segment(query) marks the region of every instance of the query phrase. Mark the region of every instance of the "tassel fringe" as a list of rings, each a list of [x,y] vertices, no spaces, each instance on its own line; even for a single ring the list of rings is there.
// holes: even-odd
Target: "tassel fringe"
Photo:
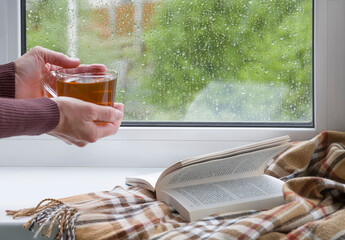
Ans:
[[[75,240],[75,232],[74,234],[75,221],[78,215],[77,211],[74,209],[65,205],[64,203],[58,200],[54,199],[44,199],[34,208],[28,208],[14,211],[12,210],[6,210],[7,215],[11,215],[15,218],[27,216],[34,216],[23,226],[30,231],[34,231],[35,225],[39,226],[35,233],[34,238],[36,238],[41,231],[42,236],[50,237],[51,236],[54,225],[57,225],[58,230],[53,240],[61,239],[66,240]],[[49,229],[45,230],[47,226]]]

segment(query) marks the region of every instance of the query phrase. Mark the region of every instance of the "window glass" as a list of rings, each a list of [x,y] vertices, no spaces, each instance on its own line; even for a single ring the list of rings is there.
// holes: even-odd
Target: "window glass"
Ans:
[[[83,64],[102,63],[119,72],[116,100],[125,104],[125,121],[148,122],[247,123],[275,123],[312,124],[313,120],[312,74],[313,60],[312,54],[313,36],[312,30],[313,8],[313,0],[166,0],[118,0],[114,1],[100,0],[26,0],[26,32],[27,50],[38,45],[52,49],[81,59]]]

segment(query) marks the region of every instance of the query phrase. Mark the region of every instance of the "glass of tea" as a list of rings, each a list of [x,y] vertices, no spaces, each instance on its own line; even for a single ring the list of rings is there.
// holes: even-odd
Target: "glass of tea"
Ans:
[[[71,68],[61,68],[55,71],[51,71],[44,79],[43,83],[44,87],[53,97],[62,96],[71,97],[100,105],[109,106],[113,106],[114,104],[118,74],[115,70],[108,69],[105,71],[94,71],[93,68],[87,68],[83,67]]]

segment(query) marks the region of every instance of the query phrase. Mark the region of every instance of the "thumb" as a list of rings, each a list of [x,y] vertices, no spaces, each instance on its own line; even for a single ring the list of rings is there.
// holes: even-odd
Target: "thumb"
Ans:
[[[35,47],[35,50],[39,56],[40,56],[44,59],[45,63],[49,63],[53,65],[59,66],[65,68],[72,68],[76,67],[80,65],[80,60],[78,59],[71,58],[61,53],[56,52],[42,47]]]
[[[123,112],[121,110],[111,107],[97,106],[97,115],[95,121],[109,122],[113,122],[121,120],[123,116]]]

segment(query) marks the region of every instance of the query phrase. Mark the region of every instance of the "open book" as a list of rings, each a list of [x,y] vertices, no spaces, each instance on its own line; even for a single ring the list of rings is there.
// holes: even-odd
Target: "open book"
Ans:
[[[126,178],[126,184],[141,187],[156,192],[157,199],[166,203],[174,207],[187,221],[193,221],[214,214],[239,211],[252,209],[256,210],[267,209],[283,204],[284,200],[282,190],[283,182],[276,178],[264,174],[264,170],[274,157],[285,150],[291,145],[289,135],[252,144],[187,159],[178,162],[161,172]]]

